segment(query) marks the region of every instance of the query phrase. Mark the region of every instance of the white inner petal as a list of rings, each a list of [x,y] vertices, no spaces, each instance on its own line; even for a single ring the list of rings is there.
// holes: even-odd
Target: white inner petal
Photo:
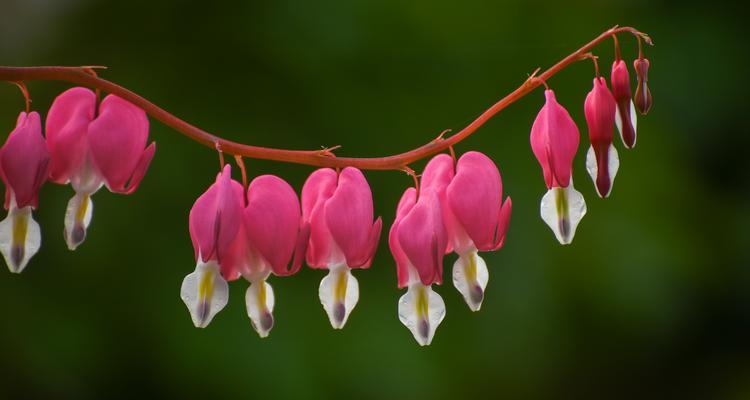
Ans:
[[[596,188],[598,193],[598,188],[596,184],[598,173],[598,165],[595,153],[593,146],[589,146],[588,150],[586,154],[586,169],[593,182]]]
[[[607,193],[605,197],[610,194],[614,185],[614,181],[620,165],[618,152],[617,151],[613,144],[610,144],[609,149],[608,160],[608,164],[610,183],[610,189],[609,193]]]
[[[633,128],[634,134],[634,138],[633,147],[635,146],[637,139],[637,115],[635,107],[633,101],[631,101],[630,104],[630,111],[631,123]]]
[[[214,261],[210,261],[204,264],[199,257],[195,271],[187,275],[184,279],[181,288],[181,298],[186,305],[190,313],[193,322],[196,327],[203,328],[207,326],[218,312],[222,310],[226,305],[228,301],[228,285],[219,272],[219,265]]]
[[[31,206],[27,206],[20,209],[16,208],[15,198],[12,198],[9,211],[7,216],[4,220],[0,222],[0,252],[2,252],[9,270],[14,273],[18,273],[22,272],[30,260],[38,251],[41,245],[41,237],[40,228],[37,222],[33,219]]]
[[[253,327],[262,339],[267,337],[274,324],[273,312],[275,301],[274,293],[272,287],[264,280],[258,280],[251,283],[246,292],[245,298],[248,316],[250,317]]]
[[[329,267],[329,272],[321,281],[319,288],[319,298],[329,318],[330,323],[334,329],[342,329],[346,323],[351,312],[358,302],[359,294],[359,287],[357,279],[352,275],[349,268],[343,264],[333,266]]]
[[[558,240],[562,244],[569,244],[572,242],[575,232],[580,221],[586,213],[586,206],[585,201],[581,193],[574,189],[572,178],[569,186],[565,188],[555,187],[551,188],[542,198],[540,210],[541,217],[552,230]]]
[[[64,226],[64,234],[67,245],[70,250],[75,250],[85,239],[88,226],[90,225],[93,213],[93,202],[90,193],[84,192],[77,192],[74,197],[69,200],[65,215]]]
[[[634,147],[636,143],[637,139],[637,117],[635,108],[634,103],[630,100],[630,121],[633,128],[634,137],[633,146]],[[622,131],[623,123],[622,116],[618,107],[615,108],[616,113],[615,116],[615,120],[616,126],[621,138],[625,143]]]
[[[614,180],[619,168],[619,155],[614,145],[610,144],[608,152],[608,171],[610,182],[609,191],[603,194],[599,192],[599,188],[597,184],[598,169],[598,165],[595,153],[592,146],[589,147],[586,156],[586,169],[593,182],[599,196],[605,198],[609,196],[612,190],[614,184]]]
[[[399,299],[398,308],[399,319],[412,333],[417,342],[422,346],[429,345],[432,341],[437,328],[444,318],[446,311],[444,302],[440,296],[432,290],[431,286],[424,285],[419,282],[415,282],[410,285],[407,292]]]
[[[489,276],[487,267],[485,261],[478,255],[476,251],[472,251],[464,255],[461,255],[456,261],[453,266],[453,282],[455,287],[463,296],[467,304],[472,311],[478,311],[481,307],[484,297],[485,290],[487,285]]]

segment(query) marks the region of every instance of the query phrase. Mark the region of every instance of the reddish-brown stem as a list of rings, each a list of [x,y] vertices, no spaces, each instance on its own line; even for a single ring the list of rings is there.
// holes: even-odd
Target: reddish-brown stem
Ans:
[[[467,126],[450,137],[428,143],[415,149],[391,156],[367,158],[341,157],[333,157],[325,151],[315,150],[290,150],[253,146],[229,141],[198,128],[175,116],[135,93],[110,81],[93,76],[83,67],[0,67],[0,80],[16,82],[36,80],[47,80],[64,81],[97,89],[116,95],[132,103],[146,111],[150,116],[188,137],[208,147],[215,148],[219,147],[223,152],[248,158],[271,160],[322,167],[342,168],[348,166],[371,170],[403,170],[408,164],[443,151],[465,139],[476,131],[496,114],[532,91],[562,70],[580,59],[582,55],[603,41],[616,34],[625,32],[642,37],[650,44],[647,36],[632,27],[615,27],[604,32],[539,75],[534,79],[530,79],[486,110]]]
[[[590,53],[583,54],[582,59],[591,59],[594,65],[595,71],[595,75],[598,79],[601,76],[600,73],[598,62],[598,56],[596,56],[592,53],[588,52]]]
[[[620,61],[621,59],[621,50],[618,38],[617,38],[616,34],[613,34],[612,36],[614,44],[615,61]]]
[[[243,157],[239,155],[235,155],[234,157],[237,164],[241,172],[242,182],[244,190],[244,193],[248,192],[247,191],[248,185],[248,179],[245,165]]]
[[[30,111],[30,105],[31,101],[29,93],[27,88],[23,81],[18,81],[20,82],[12,82],[13,84],[17,86],[22,93],[25,103],[25,112],[28,114]]]

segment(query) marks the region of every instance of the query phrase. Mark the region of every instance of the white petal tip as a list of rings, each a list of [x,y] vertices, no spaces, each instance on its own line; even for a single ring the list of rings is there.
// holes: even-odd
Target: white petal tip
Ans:
[[[541,217],[554,233],[560,244],[566,245],[571,243],[574,237],[577,227],[579,223],[586,213],[586,205],[582,194],[574,189],[572,180],[567,188],[552,187],[542,198],[540,210]]]
[[[69,200],[65,215],[64,226],[64,236],[68,249],[73,251],[85,241],[88,226],[90,225],[93,213],[93,202],[89,194],[77,193],[74,197]]]
[[[274,325],[273,311],[275,303],[275,296],[272,288],[264,279],[256,282],[252,282],[250,286],[247,290],[245,299],[246,303],[247,313],[251,321],[251,325],[261,338],[265,338],[269,336],[270,332]]]
[[[215,315],[225,307],[228,301],[228,284],[220,275],[218,265],[212,261],[205,263],[199,261],[194,272],[186,276],[182,283],[181,292],[181,298],[186,305],[191,315],[194,326],[200,328],[205,328],[211,322]]]
[[[424,346],[430,345],[434,337],[435,331],[445,317],[445,305],[441,297],[432,290],[430,286],[426,286],[419,283],[410,284],[408,291],[399,299],[398,308],[399,320],[408,328],[419,345]]]
[[[484,261],[476,252],[460,256],[453,266],[453,282],[455,287],[462,295],[470,310],[475,311],[480,311],[485,295],[485,291],[488,281],[488,270]]]
[[[31,258],[37,253],[41,245],[41,234],[39,225],[33,218],[30,205],[19,209],[15,207],[15,201],[13,200],[7,216],[3,221],[0,221],[0,251],[3,255],[10,272],[18,274],[22,272],[26,267]]]
[[[338,266],[329,268],[329,272],[321,281],[319,289],[319,298],[328,316],[330,322],[333,329],[343,329],[352,311],[358,302],[359,294],[359,287],[357,279],[352,275],[348,267],[344,266]]]

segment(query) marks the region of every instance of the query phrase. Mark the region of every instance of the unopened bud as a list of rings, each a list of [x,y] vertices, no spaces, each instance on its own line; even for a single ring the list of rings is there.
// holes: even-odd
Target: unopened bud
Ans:
[[[640,114],[644,115],[648,113],[652,105],[652,96],[648,84],[648,77],[649,61],[644,58],[639,58],[634,61],[634,67],[637,77],[637,86],[633,100],[635,107]]]

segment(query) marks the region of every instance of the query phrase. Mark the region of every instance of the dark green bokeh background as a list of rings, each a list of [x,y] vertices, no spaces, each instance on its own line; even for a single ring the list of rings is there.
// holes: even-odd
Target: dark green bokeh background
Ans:
[[[513,197],[514,212],[506,248],[485,258],[492,274],[482,312],[472,314],[449,282],[438,290],[447,303],[447,316],[430,347],[421,349],[398,320],[395,269],[384,237],[372,269],[357,272],[362,299],[343,331],[332,331],[316,296],[322,272],[305,269],[292,278],[274,278],[277,323],[269,339],[260,340],[250,326],[244,307],[245,282],[232,283],[230,303],[206,330],[195,329],[179,296],[180,281],[195,267],[187,227],[188,209],[217,173],[217,154],[152,120],[151,137],[158,142],[157,156],[137,193],[126,197],[102,191],[95,196],[96,211],[86,244],[70,253],[62,240],[63,216],[71,188],[47,184],[35,217],[42,224],[43,248],[21,276],[0,273],[0,398],[28,397],[115,398],[144,393],[167,396],[318,398],[665,397],[750,398],[750,250],[747,153],[748,145],[746,82],[748,59],[741,6],[642,1],[558,2],[309,1],[237,2],[0,0],[0,65],[108,65],[102,75],[131,89],[198,126],[228,138],[258,145],[303,149],[342,144],[341,155],[379,156],[407,150],[430,140],[445,128],[461,128],[488,106],[520,84],[536,66],[547,67],[614,24],[633,25],[651,34],[657,46],[648,50],[655,103],[651,115],[640,119],[638,145],[634,151],[620,150],[621,168],[610,200],[598,199],[583,166],[586,141],[582,102],[591,85],[592,67],[588,61],[570,68],[549,81],[581,127],[583,138],[573,175],[589,206],[573,245],[561,248],[537,214],[545,186],[528,144],[528,131],[544,96],[538,90],[505,111],[456,148],[460,153],[474,148],[490,155],[502,170],[506,193]],[[398,198],[411,179],[398,172],[368,172],[377,211],[390,226]],[[278,173],[299,190],[311,167],[250,160],[249,174]],[[0,85],[0,127],[9,133],[23,104],[16,87]],[[34,109],[46,111],[54,96],[70,85],[52,82],[30,82]],[[609,41],[596,50],[606,71],[611,63],[612,46]],[[635,56],[635,41],[622,35],[625,57]],[[446,258],[446,279],[454,259]]]

